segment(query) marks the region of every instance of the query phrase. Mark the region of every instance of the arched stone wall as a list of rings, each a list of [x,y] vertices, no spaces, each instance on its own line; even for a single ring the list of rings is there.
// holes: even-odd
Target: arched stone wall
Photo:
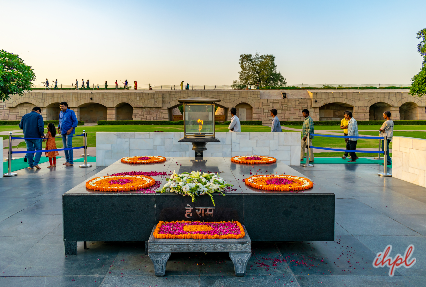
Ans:
[[[399,107],[400,120],[418,120],[419,118],[419,108],[417,104],[413,102],[406,102]]]
[[[383,102],[377,102],[370,106],[369,111],[369,120],[383,120],[383,113],[388,110],[392,112],[392,107],[390,104]]]
[[[253,120],[253,107],[250,105],[246,103],[239,103],[239,104],[235,106],[237,115],[241,122],[242,121],[249,121]]]
[[[80,105],[78,108],[79,112],[78,113],[79,120],[83,121],[86,123],[96,123],[100,120],[107,120],[107,107],[103,105],[96,103],[85,103],[87,104]]]
[[[118,120],[133,120],[133,108],[130,104],[126,103],[121,103],[117,105],[115,109],[115,119]]]
[[[56,103],[52,103],[47,106],[46,107],[46,115],[45,120],[59,120],[60,106],[59,108],[60,102],[54,102]]]
[[[336,102],[334,103],[330,103],[320,107],[319,110],[319,120],[322,121],[341,120],[344,116],[344,112],[347,110],[353,112],[353,106],[344,103]]]
[[[31,111],[36,105],[35,105],[32,103],[26,102],[22,102],[24,103],[21,103],[12,108],[9,108],[9,115],[16,120],[20,120],[22,117],[23,116]],[[42,112],[43,114],[43,110],[42,108]]]

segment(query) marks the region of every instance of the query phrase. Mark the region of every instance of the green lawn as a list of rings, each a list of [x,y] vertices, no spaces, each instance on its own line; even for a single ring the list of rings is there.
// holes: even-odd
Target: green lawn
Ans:
[[[20,130],[19,126],[17,125],[3,125],[1,126],[0,127],[0,132],[7,131]]]
[[[183,126],[179,126],[173,125],[169,126],[163,125],[158,126],[152,125],[102,125],[100,126],[85,126],[77,127],[76,134],[81,134],[85,129],[88,134],[88,147],[96,147],[96,132],[152,132],[156,131],[171,132],[183,132]],[[323,137],[315,137],[312,145],[320,147],[339,148],[344,149],[346,145],[344,139]],[[378,148],[378,140],[373,140],[362,139],[358,140],[357,149],[368,148]],[[411,132],[395,131],[393,135],[398,136],[421,138],[426,139],[426,132]],[[263,126],[248,126],[242,125],[242,132],[269,132],[271,127]],[[83,137],[75,137],[73,141],[73,146],[75,147],[83,145]],[[317,156],[340,156],[341,152],[323,152]],[[378,132],[375,130],[369,131],[360,132],[360,135],[378,136]],[[226,125],[216,125],[216,132],[227,132],[228,130]],[[56,143],[58,148],[63,148],[62,139],[57,135]],[[18,147],[25,147],[25,143],[23,142],[18,145]],[[376,154],[363,154],[363,156],[376,156]],[[412,127],[422,127],[420,126],[403,126],[412,129]],[[360,126],[360,130],[363,127],[377,127],[375,126]],[[323,128],[334,128],[332,127],[320,127]],[[16,126],[10,129],[17,129]],[[45,148],[45,142],[42,147]],[[3,138],[7,138],[7,136],[3,136]]]

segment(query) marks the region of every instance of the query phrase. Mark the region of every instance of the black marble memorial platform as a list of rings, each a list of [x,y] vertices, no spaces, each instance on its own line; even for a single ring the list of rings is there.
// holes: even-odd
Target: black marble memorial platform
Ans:
[[[192,171],[217,172],[229,183],[235,186],[225,196],[214,194],[215,205],[214,207],[209,196],[201,196],[197,202],[191,202],[191,198],[175,194],[144,194],[136,192],[117,193],[88,191],[83,182],[63,195],[63,221],[65,250],[66,254],[77,254],[76,241],[147,241],[154,225],[160,221],[185,220],[217,221],[226,220],[239,220],[249,232],[252,241],[334,241],[335,207],[335,195],[324,189],[315,188],[302,192],[270,192],[257,190],[246,186],[242,180],[253,174],[284,174],[304,176],[287,165],[280,162],[269,165],[240,165],[231,163],[230,158],[208,158],[204,161],[198,162],[188,158],[168,158],[165,163],[149,165],[127,165],[118,161],[100,172],[96,176],[128,171],[161,171],[182,173]],[[166,181],[164,177],[153,177],[163,185]]]

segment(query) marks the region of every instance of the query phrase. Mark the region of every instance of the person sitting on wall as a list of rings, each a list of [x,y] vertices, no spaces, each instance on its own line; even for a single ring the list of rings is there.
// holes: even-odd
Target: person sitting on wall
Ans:
[[[236,108],[231,108],[231,116],[232,114],[231,122],[228,128],[230,132],[241,132],[241,128],[239,119],[236,114]]]
[[[300,159],[302,162],[305,156],[305,151],[307,147],[308,150],[309,162],[313,164],[314,160],[313,149],[308,147],[307,142],[307,138],[309,134],[309,139],[311,140],[313,139],[314,129],[314,123],[312,119],[309,115],[309,110],[305,109],[302,112],[303,117],[305,118],[303,124],[302,129],[302,133],[301,154]],[[310,145],[312,145],[312,141],[310,141]]]
[[[282,128],[281,127],[280,122],[277,116],[277,111],[276,109],[272,109],[270,110],[271,114],[271,118],[272,116],[273,118],[271,129],[271,132],[282,132]]]

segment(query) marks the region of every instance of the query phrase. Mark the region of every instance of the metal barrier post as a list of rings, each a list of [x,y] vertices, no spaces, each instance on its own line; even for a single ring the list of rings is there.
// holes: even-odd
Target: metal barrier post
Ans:
[[[8,173],[6,173],[2,176],[6,177],[10,177],[17,176],[17,173],[12,173],[11,170],[12,152],[12,132],[10,132],[9,137],[9,143],[8,160]]]
[[[79,166],[81,168],[85,168],[92,167],[92,165],[87,163],[87,134],[84,129],[83,131],[84,137],[84,164]]]
[[[384,171],[383,173],[379,173],[378,175],[384,177],[392,177],[392,174],[388,173],[387,170],[387,157],[388,152],[387,145],[387,137],[385,134],[384,139]]]
[[[380,151],[382,147],[382,141],[383,140],[379,139],[379,151]],[[380,160],[381,158],[381,153],[379,152],[378,155],[379,156],[373,159],[377,160]]]
[[[304,165],[302,166],[307,167],[313,167],[313,165],[309,162],[310,160],[309,156],[310,148],[310,135],[308,132],[307,139],[307,148],[306,161]]]

